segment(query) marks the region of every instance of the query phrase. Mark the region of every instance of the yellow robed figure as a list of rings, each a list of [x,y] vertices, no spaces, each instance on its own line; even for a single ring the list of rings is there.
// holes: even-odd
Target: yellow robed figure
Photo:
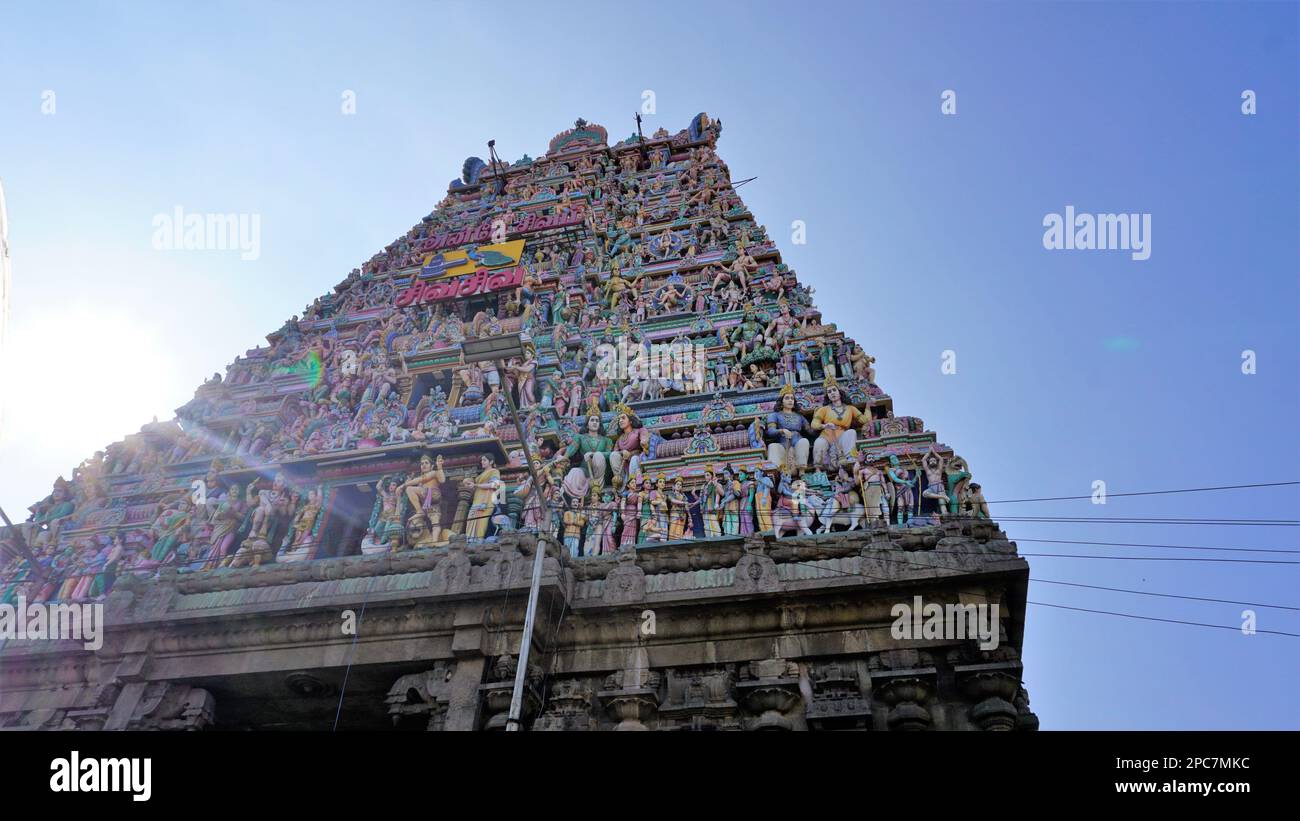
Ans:
[[[481,459],[482,470],[474,482],[474,492],[466,526],[466,537],[473,539],[481,539],[485,537],[493,510],[495,496],[500,480],[500,473],[495,467],[493,458],[486,454]]]

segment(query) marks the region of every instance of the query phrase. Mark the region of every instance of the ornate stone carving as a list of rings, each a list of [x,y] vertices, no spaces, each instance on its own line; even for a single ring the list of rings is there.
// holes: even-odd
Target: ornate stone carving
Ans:
[[[800,687],[798,664],[781,659],[767,659],[751,663],[741,669],[741,680],[736,684],[736,689],[746,709],[755,716],[747,723],[747,730],[792,730],[804,728],[800,712],[795,709],[803,703]]]
[[[890,730],[924,730],[931,726],[933,719],[928,709],[923,706],[931,695],[931,685],[919,678],[897,678],[889,681],[878,690],[878,696],[891,707],[885,719]]]
[[[635,550],[623,550],[618,557],[618,563],[606,576],[604,585],[603,600],[606,604],[622,604],[644,601],[646,590],[645,573],[636,563]]]
[[[603,690],[597,693],[597,697],[609,716],[619,723],[612,729],[623,731],[640,731],[649,729],[647,724],[655,715],[660,703],[659,687],[661,680],[660,674],[648,667],[648,654],[644,648],[638,647],[629,652],[625,669],[606,678]]]
[[[1020,691],[1018,678],[1002,672],[991,671],[969,674],[962,683],[962,689],[974,704],[969,713],[972,723],[982,730],[997,731],[1008,731],[1017,728],[1018,710],[1012,703]]]
[[[745,540],[745,554],[735,565],[734,586],[739,592],[774,592],[780,589],[780,581],[774,560],[767,555],[766,542],[760,537],[750,537]]]
[[[454,661],[440,661],[432,668],[424,672],[402,676],[391,687],[385,700],[389,707],[388,711],[394,725],[399,727],[408,723],[417,724],[422,722],[426,730],[439,731],[444,728],[450,697],[450,685],[457,666]]]

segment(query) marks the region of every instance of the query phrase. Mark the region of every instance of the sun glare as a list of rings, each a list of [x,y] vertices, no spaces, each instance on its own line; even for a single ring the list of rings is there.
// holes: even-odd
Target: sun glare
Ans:
[[[164,341],[136,316],[110,315],[86,307],[25,317],[14,315],[0,373],[0,399],[4,407],[4,426],[0,433],[0,445],[48,453],[53,461],[48,475],[64,473],[77,463],[156,417],[168,420],[189,395],[177,378],[177,366]]]

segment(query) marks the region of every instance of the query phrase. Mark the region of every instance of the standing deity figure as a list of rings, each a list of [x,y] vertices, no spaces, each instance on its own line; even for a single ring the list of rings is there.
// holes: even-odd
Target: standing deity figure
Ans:
[[[411,516],[423,516],[429,540],[433,542],[439,541],[443,529],[441,505],[441,489],[446,477],[443,467],[443,457],[440,453],[434,460],[427,453],[420,456],[418,472],[402,484],[400,489],[405,495],[411,507]]]
[[[833,467],[843,458],[856,455],[855,451],[857,438],[854,428],[865,417],[857,407],[844,402],[840,388],[833,377],[828,377],[824,383],[826,403],[815,412],[811,425],[812,430],[821,433],[813,447],[813,458],[818,466]]]
[[[768,443],[766,460],[791,471],[796,467],[808,466],[810,445],[808,438],[811,432],[807,420],[797,411],[793,386],[784,385],[767,418],[766,435]]]
[[[722,490],[722,495],[720,499],[722,534],[727,536],[740,535],[740,513],[742,489],[741,484],[729,466],[723,466],[719,479]]]
[[[575,559],[584,555],[584,546],[582,540],[582,533],[587,524],[589,518],[586,513],[587,489],[584,476],[584,483],[581,489],[581,495],[571,493],[566,486],[564,496],[568,504],[562,514],[563,542],[571,557]]]
[[[520,407],[530,407],[536,404],[535,392],[536,388],[536,379],[535,375],[537,366],[535,350],[532,342],[524,342],[524,356],[522,360],[514,359],[510,375],[518,387],[519,403]]]
[[[256,491],[258,505],[254,512],[249,538],[267,539],[271,516],[288,501],[289,493],[283,473],[275,475],[271,488]],[[256,483],[249,484],[250,495],[254,490]]]
[[[881,521],[887,523],[888,509],[885,492],[885,477],[883,473],[864,457],[862,461],[856,462],[854,466],[854,474],[865,510],[865,516],[869,522]]]
[[[713,537],[722,535],[721,523],[722,501],[726,494],[725,488],[715,473],[712,465],[707,465],[705,470],[704,481],[700,494],[701,513],[706,537]]]
[[[911,509],[914,499],[913,487],[916,482],[910,471],[902,467],[897,456],[890,455],[889,460],[890,465],[886,473],[887,478],[894,488],[893,496],[896,522],[900,526],[911,519]]]
[[[470,539],[483,539],[487,535],[491,517],[498,502],[499,491],[503,490],[499,471],[496,469],[493,457],[489,454],[483,454],[480,460],[481,471],[474,480],[466,480],[465,484],[474,490],[466,524],[466,536]]]
[[[670,514],[669,510],[670,504],[667,497],[665,476],[661,473],[652,487],[649,475],[642,476],[642,497],[639,542],[652,541],[661,542],[667,540]]]
[[[403,524],[401,520],[401,507],[403,483],[394,478],[390,478],[386,481],[378,484],[378,498],[369,526],[369,531],[374,537],[375,542],[387,549],[399,546],[403,535]],[[399,545],[392,544],[395,538]]]
[[[294,516],[291,527],[292,537],[290,544],[293,547],[300,547],[312,545],[316,541],[313,531],[321,510],[321,495],[317,489],[311,489],[308,493],[307,501],[303,506]]]
[[[755,486],[743,468],[737,470],[733,484],[733,489],[737,496],[737,511],[739,530],[739,535],[752,535],[755,531],[754,516]]]
[[[765,533],[773,531],[773,493],[775,486],[775,482],[763,468],[768,466],[760,466],[755,469],[753,480],[753,494],[758,532]]]
[[[969,468],[962,457],[955,455],[947,463],[945,475],[947,494],[947,508],[942,512],[946,514],[957,515],[961,513],[961,503],[967,492],[967,486],[971,478]]]
[[[678,540],[686,538],[693,533],[690,514],[690,501],[684,490],[684,479],[679,476],[674,479],[671,491],[666,495],[670,506],[669,532],[668,539],[673,540]]]
[[[622,492],[623,499],[621,513],[623,527],[619,545],[620,549],[630,546],[634,547],[638,540],[638,528],[640,517],[641,495],[639,491],[640,481],[634,474],[626,484],[627,489]]]
[[[933,443],[921,460],[921,468],[925,475],[926,483],[921,493],[922,499],[935,499],[938,514],[942,515],[947,512],[948,495],[944,485],[944,469],[945,461],[935,448]]]
[[[232,484],[218,503],[209,520],[212,527],[209,537],[210,548],[203,569],[209,569],[219,566],[224,558],[232,554],[238,530],[246,511],[246,502],[243,496],[243,488],[238,484]]]
[[[615,537],[618,521],[618,503],[613,489],[606,487],[600,491],[600,503],[596,506],[589,524],[588,541],[592,555],[607,555],[618,551]]]

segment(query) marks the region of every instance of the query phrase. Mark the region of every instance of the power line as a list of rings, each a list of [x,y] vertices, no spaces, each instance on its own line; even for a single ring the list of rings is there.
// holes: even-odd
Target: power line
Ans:
[[[1113,493],[1108,492],[1104,494],[1104,498],[1159,495],[1241,489],[1300,485],[1300,481],[1277,482],[1235,485],[1148,491]],[[1048,497],[987,501],[988,504],[1007,504],[1011,503],[1074,500],[1089,500],[1095,498],[1095,495]]]
[[[1074,540],[1040,539],[1018,537],[1010,541],[1023,542],[1107,546],[1190,550],[1224,552],[1274,553],[1283,554],[1300,554],[1300,550],[1288,548],[1271,549],[1257,548],[1217,547],[1180,545],[1149,543],[1124,543]]]
[[[1102,610],[1075,607],[1050,603],[1031,601],[1027,600],[1026,604],[1083,612],[1108,615],[1126,618],[1203,627],[1236,631],[1241,631],[1240,627],[1172,619]],[[1300,638],[1300,633],[1259,629],[1254,632]]]
[[[1296,611],[1300,611],[1300,607],[1281,605],[1275,605],[1241,601],[1144,591],[1045,579],[1030,576],[1030,582],[1034,582],[1093,589],[1115,592],[1156,597],[1181,599],[1226,604],[1240,605],[1263,608]]]

